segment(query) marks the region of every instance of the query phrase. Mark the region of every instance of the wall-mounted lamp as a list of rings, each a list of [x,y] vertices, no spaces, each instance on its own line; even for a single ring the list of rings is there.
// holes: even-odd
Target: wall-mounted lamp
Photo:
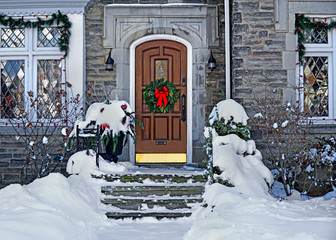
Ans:
[[[216,62],[213,56],[212,52],[211,50],[211,54],[210,57],[208,61],[208,69],[212,70],[211,71],[216,68]]]
[[[106,65],[106,70],[109,71],[113,71],[113,67],[114,61],[111,57],[111,53],[112,49],[111,48],[109,54],[105,63]]]

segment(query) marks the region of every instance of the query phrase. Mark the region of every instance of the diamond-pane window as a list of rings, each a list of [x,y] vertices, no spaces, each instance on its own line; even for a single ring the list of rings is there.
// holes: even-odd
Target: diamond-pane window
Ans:
[[[317,117],[328,116],[329,112],[329,104],[328,95],[329,97],[328,88],[328,57],[314,56],[309,57],[305,57],[304,60],[303,70],[304,98],[304,106],[306,111]]]
[[[1,109],[0,107],[1,113],[1,118],[10,118],[17,117],[24,108],[25,82],[25,60],[2,60],[1,63]]]
[[[38,109],[37,108],[38,116],[36,117],[43,118],[56,118],[60,116],[62,100],[62,96],[63,94],[61,86],[62,74],[62,64],[61,60],[38,60],[37,65],[37,84],[39,100]]]
[[[39,28],[38,31],[38,39],[37,46],[40,47],[58,47],[59,45],[58,39],[59,39],[61,35],[59,29],[51,27],[45,27],[43,28]]]
[[[304,43],[317,44],[327,44],[328,42],[328,30],[324,29],[318,30],[315,28],[311,29],[306,29],[304,34],[305,36]]]
[[[1,30],[1,48],[24,48],[25,46],[25,29],[19,28],[15,29],[3,28]]]

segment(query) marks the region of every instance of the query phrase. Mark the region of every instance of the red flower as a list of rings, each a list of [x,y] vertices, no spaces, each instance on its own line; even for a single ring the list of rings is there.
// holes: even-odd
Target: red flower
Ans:
[[[124,105],[121,105],[121,107],[123,110],[127,109],[127,105],[126,104],[122,104]]]

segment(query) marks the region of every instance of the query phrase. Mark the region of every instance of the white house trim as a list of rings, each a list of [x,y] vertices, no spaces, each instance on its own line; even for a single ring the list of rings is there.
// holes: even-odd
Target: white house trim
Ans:
[[[157,34],[155,35],[151,35],[140,38],[133,42],[130,46],[130,104],[133,109],[135,109],[135,50],[137,46],[145,42],[155,40],[170,40],[178,42],[186,46],[187,50],[187,163],[192,163],[192,103],[192,46],[189,42],[182,38],[173,35],[161,34]],[[130,158],[132,163],[136,162],[135,161],[135,149],[134,144],[130,144]]]

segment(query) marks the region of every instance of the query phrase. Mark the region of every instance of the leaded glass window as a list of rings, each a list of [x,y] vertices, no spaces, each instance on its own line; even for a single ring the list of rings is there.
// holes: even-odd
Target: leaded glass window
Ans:
[[[1,60],[1,118],[10,118],[17,117],[24,108],[25,80],[25,60]]]
[[[164,79],[166,81],[168,78],[168,60],[156,60],[155,63],[155,78],[158,79]]]
[[[305,38],[304,43],[317,44],[327,44],[328,42],[328,30],[324,29],[319,30],[315,28],[311,29],[306,29],[305,32]]]
[[[60,106],[62,99],[63,92],[61,87],[62,77],[62,64],[61,60],[37,60],[37,85],[39,97],[38,112],[38,117],[51,118],[57,118],[59,115],[61,110],[59,106]]]
[[[38,37],[37,46],[40,47],[58,47],[59,43],[58,44],[58,39],[59,39],[61,35],[59,29],[54,27],[46,27],[42,28],[39,28],[38,31]]]
[[[305,110],[310,112],[314,116],[328,116],[329,112],[329,106],[328,75],[328,57],[316,56],[310,56],[304,58],[303,74],[304,86],[304,98]]]
[[[1,48],[24,48],[25,46],[25,29],[21,28],[13,29],[6,28],[2,28],[1,31]]]

